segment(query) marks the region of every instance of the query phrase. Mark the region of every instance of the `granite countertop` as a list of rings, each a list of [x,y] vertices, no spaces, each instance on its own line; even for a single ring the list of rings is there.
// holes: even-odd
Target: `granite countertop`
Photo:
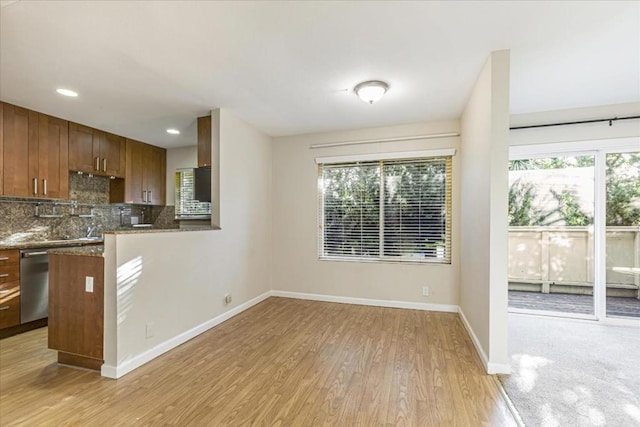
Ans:
[[[102,257],[103,253],[104,245],[96,245],[94,246],[90,246],[70,248],[58,248],[47,251],[50,254],[60,255],[83,256],[89,256]]]
[[[167,228],[163,229],[157,228],[139,228],[125,229],[110,231],[106,231],[102,234],[114,234],[118,235],[127,234],[158,233],[171,232],[182,232],[199,231],[216,230],[220,230],[220,227],[214,226],[194,226],[196,227],[176,228]]]
[[[50,240],[28,241],[0,241],[0,250],[13,249],[55,248],[59,248],[83,246],[103,244],[104,239],[94,239],[90,240],[84,239],[70,239],[66,240]],[[214,226],[194,226],[196,227],[178,228],[132,228],[109,231],[104,231],[102,235],[111,234],[119,235],[126,234],[160,233],[169,232],[182,232],[197,231],[220,230],[220,227]]]
[[[68,239],[63,240],[53,240],[31,241],[0,241],[0,250],[7,249],[23,249],[46,248],[54,248],[63,247],[80,246],[102,244],[104,240],[100,239],[91,240],[83,239]]]

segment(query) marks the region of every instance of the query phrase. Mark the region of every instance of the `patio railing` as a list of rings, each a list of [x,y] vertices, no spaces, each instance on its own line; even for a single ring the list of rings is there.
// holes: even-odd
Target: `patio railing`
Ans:
[[[593,292],[594,275],[594,236],[592,227],[509,227],[509,288],[513,290],[538,290],[542,292],[589,293]],[[606,236],[606,271],[607,293],[612,295],[640,297],[640,227],[607,227]]]

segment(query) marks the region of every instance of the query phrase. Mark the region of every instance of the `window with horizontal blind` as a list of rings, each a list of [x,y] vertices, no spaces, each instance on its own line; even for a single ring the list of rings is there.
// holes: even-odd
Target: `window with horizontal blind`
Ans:
[[[319,254],[321,258],[365,259],[371,260],[451,263],[451,156],[431,157],[336,163],[319,163]]]
[[[186,169],[177,169],[175,173],[175,215],[176,219],[204,217],[211,215],[211,202],[201,202],[194,199],[195,179],[193,167]]]

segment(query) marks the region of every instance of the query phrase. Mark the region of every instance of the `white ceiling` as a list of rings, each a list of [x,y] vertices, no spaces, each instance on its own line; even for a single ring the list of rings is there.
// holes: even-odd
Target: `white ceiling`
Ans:
[[[520,113],[640,101],[640,2],[156,2],[148,1],[126,2],[2,1],[0,28],[0,99],[165,147],[195,144],[195,118],[219,106],[231,109],[241,118],[272,136],[458,118],[482,65],[492,50],[511,49],[511,112]],[[376,105],[366,105],[350,91],[356,83],[370,79],[386,80],[392,88]],[[68,87],[81,93],[75,100],[55,94],[57,87]],[[172,126],[184,131],[179,137],[166,134],[165,129]]]

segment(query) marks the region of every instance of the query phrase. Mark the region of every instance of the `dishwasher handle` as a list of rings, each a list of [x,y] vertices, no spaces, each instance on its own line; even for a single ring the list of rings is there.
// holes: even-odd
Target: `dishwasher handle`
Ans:
[[[28,258],[38,256],[48,255],[46,254],[49,252],[45,251],[39,251],[35,252],[26,252],[21,254],[23,258]]]

